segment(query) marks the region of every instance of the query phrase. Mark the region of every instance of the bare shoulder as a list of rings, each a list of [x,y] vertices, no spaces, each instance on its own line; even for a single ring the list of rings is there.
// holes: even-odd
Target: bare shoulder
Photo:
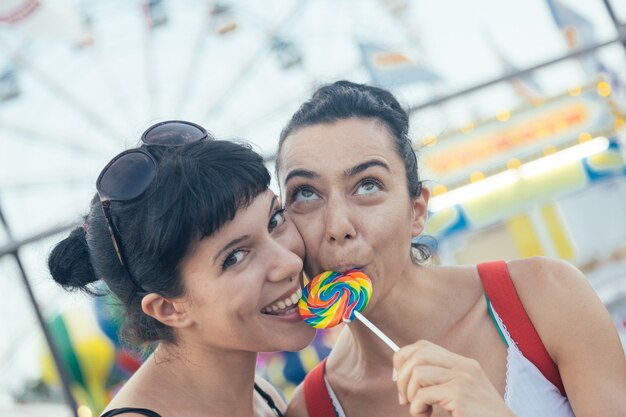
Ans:
[[[562,260],[543,257],[534,257],[526,259],[515,260],[508,263],[510,275],[519,296],[527,312],[540,334],[552,332],[551,328],[543,330],[549,324],[554,325],[560,319],[570,321],[579,315],[588,320],[594,320],[600,316],[606,319],[609,315],[584,275],[574,265]],[[560,327],[568,323],[559,323]]]
[[[508,262],[508,267],[510,275],[519,296],[528,314],[541,336],[545,334],[549,336],[554,331],[550,327],[557,325],[562,330],[567,330],[574,319],[579,316],[586,321],[599,319],[606,321],[608,314],[595,292],[583,274],[575,267],[566,261],[542,257],[535,257]],[[579,327],[581,323],[577,323],[575,327]]]
[[[272,384],[260,376],[256,375],[255,380],[256,384],[266,393],[271,397],[275,404],[278,409],[284,412],[287,406],[285,401]]]
[[[515,260],[508,262],[508,269],[516,287],[521,289],[538,286],[544,288],[547,286],[554,286],[559,287],[564,286],[579,285],[587,282],[583,274],[573,265],[563,260],[538,256],[536,257]]]
[[[463,294],[482,294],[483,288],[481,283],[476,265],[454,265],[452,266],[433,266],[421,267],[420,274],[420,279],[429,279],[436,284],[438,288],[444,288],[447,295],[454,294],[460,295]]]
[[[286,417],[308,417],[304,393],[304,383],[301,383],[295,390],[287,408]]]

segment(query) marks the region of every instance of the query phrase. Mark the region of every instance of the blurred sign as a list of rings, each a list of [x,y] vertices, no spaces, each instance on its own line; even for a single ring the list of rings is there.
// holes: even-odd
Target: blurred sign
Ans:
[[[581,132],[593,135],[612,129],[614,121],[609,104],[594,91],[590,90],[577,96],[566,95],[551,100],[545,104],[511,114],[506,113],[465,133],[460,132],[438,138],[430,138],[432,145],[420,149],[421,166],[424,171],[423,177],[448,185],[468,182],[472,171],[503,171],[507,166],[507,162],[513,158],[523,161],[527,161],[543,155],[545,149],[549,147],[562,148],[576,143]]]

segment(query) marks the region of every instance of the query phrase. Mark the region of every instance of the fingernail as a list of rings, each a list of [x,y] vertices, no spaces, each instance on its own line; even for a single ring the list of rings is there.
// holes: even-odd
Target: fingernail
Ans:
[[[400,405],[404,405],[406,402],[403,395],[401,393],[397,394],[399,395],[399,403]]]
[[[395,368],[394,367],[392,374],[392,379],[394,382],[397,381],[397,372]]]

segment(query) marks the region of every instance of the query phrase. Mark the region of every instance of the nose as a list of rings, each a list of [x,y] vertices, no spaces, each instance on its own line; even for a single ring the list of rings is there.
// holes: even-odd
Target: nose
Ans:
[[[268,279],[273,282],[278,282],[284,280],[298,280],[303,269],[303,262],[300,256],[292,251],[287,247],[284,246],[279,242],[273,240],[271,252],[267,254],[268,258]]]
[[[326,238],[332,242],[341,243],[354,239],[356,236],[356,230],[350,216],[349,207],[342,201],[336,199],[329,202],[326,208],[325,219],[325,230]]]

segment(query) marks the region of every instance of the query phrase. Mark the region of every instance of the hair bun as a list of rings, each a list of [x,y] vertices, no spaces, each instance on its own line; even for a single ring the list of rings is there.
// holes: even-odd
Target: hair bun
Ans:
[[[86,239],[86,233],[83,227],[77,227],[71,232],[69,236],[57,244],[52,251],[48,259],[48,266],[54,280],[63,287],[68,290],[74,290],[78,289],[88,291],[87,285],[98,280],[95,274],[93,266],[90,260],[89,251]]]

